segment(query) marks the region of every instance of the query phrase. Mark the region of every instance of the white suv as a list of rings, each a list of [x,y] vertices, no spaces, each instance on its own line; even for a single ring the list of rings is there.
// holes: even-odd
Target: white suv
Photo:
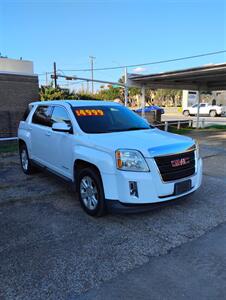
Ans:
[[[207,103],[202,103],[200,104],[199,105],[199,114],[202,115],[208,115],[212,117],[220,116],[225,114],[225,111],[223,106],[215,105],[211,105]],[[198,111],[198,104],[195,104],[190,107],[188,107],[183,110],[183,114],[186,116],[192,115],[196,115]]]
[[[35,102],[30,104],[30,110],[20,123],[18,131],[20,159],[22,168],[25,174],[31,174],[37,166],[44,168],[72,182],[76,187],[82,207],[89,214],[95,216],[101,216],[109,209],[124,211],[132,211],[143,210],[166,204],[176,198],[192,193],[200,186],[202,178],[202,163],[196,143],[191,138],[173,134],[156,129],[135,113],[121,105],[116,103],[99,101],[74,101],[61,100],[46,102]]]

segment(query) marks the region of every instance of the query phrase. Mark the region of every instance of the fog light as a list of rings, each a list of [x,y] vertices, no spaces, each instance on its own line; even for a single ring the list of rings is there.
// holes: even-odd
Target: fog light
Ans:
[[[130,194],[131,196],[135,196],[138,197],[138,193],[137,182],[133,181],[129,181],[129,186]]]

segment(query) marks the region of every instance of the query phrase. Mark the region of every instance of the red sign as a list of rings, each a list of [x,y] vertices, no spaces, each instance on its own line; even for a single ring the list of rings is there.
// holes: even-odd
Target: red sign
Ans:
[[[174,160],[171,161],[172,168],[173,167],[177,167],[186,165],[190,163],[190,158],[188,157],[183,158]]]

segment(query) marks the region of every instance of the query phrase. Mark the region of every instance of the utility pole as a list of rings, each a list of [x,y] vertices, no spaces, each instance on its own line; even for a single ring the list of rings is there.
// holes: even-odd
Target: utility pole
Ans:
[[[200,126],[199,125],[200,109],[201,95],[201,91],[200,86],[197,93],[198,93],[198,102],[197,111],[196,126],[197,130]]]
[[[53,77],[54,79],[54,87],[57,88],[57,78],[56,67],[56,63],[55,61],[53,65],[54,69],[54,73],[53,71],[54,75]]]
[[[141,97],[141,101],[142,113],[142,117],[145,118],[145,85],[142,85],[141,90],[141,95],[142,93]]]
[[[94,92],[94,85],[93,81],[94,77],[93,72],[93,64],[95,57],[93,56],[89,56],[90,60],[91,68],[91,74],[92,88],[92,95]]]
[[[48,73],[46,71],[46,86],[48,86]]]
[[[125,67],[124,78],[124,82],[125,86],[124,90],[125,92],[124,91],[124,96],[125,100],[124,98],[125,106],[129,105],[128,104],[128,82],[127,82],[128,80],[127,67]]]

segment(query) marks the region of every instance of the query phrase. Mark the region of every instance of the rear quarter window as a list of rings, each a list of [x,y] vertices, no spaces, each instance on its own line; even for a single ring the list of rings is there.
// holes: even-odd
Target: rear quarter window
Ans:
[[[21,121],[26,121],[28,116],[29,115],[32,108],[32,106],[28,106],[25,111],[21,119]]]

